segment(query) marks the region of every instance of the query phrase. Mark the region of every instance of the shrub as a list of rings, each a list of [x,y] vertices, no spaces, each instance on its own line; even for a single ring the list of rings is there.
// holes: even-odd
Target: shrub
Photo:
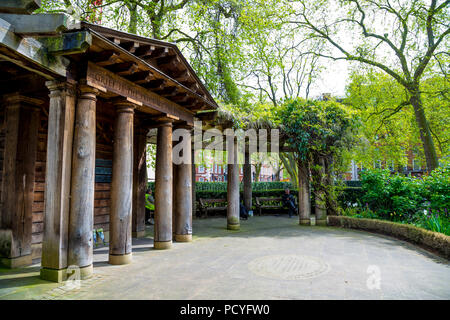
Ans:
[[[340,206],[344,209],[351,207],[362,207],[361,202],[361,200],[364,194],[363,191],[364,190],[360,187],[345,187],[339,192],[338,201]]]
[[[362,193],[363,191],[362,201],[363,205],[378,213],[380,217],[391,220],[411,220],[413,216],[417,213],[418,208],[420,209],[423,199],[419,192],[419,180],[414,178],[397,175],[391,175],[389,170],[369,170],[361,173]],[[396,213],[396,215],[391,215],[391,213]]]

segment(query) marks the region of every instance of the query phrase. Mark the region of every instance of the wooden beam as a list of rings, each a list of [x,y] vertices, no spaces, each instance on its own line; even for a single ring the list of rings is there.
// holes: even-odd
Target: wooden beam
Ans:
[[[41,4],[41,0],[1,0],[0,3],[0,12],[4,13],[23,14],[28,14],[39,8]]]
[[[79,31],[81,32],[65,33],[58,37],[49,37],[39,38],[39,41],[44,44],[47,48],[48,52],[53,55],[67,55],[74,54],[83,53],[91,46],[92,42],[92,38],[91,34],[87,31]]]
[[[14,27],[14,31],[16,34],[27,35],[52,35],[59,34],[63,31],[66,31],[68,28],[68,16],[64,14],[38,14],[34,15],[24,14],[9,14],[1,13],[0,18],[10,23]]]
[[[155,80],[155,78],[152,72],[148,71],[140,71],[142,72],[137,72],[126,77],[128,80],[133,82],[137,84],[142,84],[150,82],[151,80]]]
[[[157,92],[159,94],[163,96],[173,96],[177,94],[177,88],[174,86],[168,86]]]
[[[138,69],[138,65],[132,62],[122,62],[124,63],[119,63],[111,66],[107,69],[110,70],[110,71],[122,76],[125,75],[129,75],[135,73]]]
[[[165,79],[157,79],[153,80],[144,85],[143,87],[148,88],[146,89],[158,90],[162,89],[167,82]]]
[[[151,58],[154,59],[167,56],[169,52],[169,49],[166,47],[159,47],[161,48],[156,48],[154,52],[152,54]]]
[[[141,58],[147,57],[152,55],[155,49],[156,49],[155,46],[147,45],[143,46],[141,46],[135,51],[134,55]]]
[[[112,51],[108,50],[109,51],[103,51],[98,53],[94,53],[90,54],[89,60],[93,61],[93,62],[99,66],[106,66],[114,64],[118,60],[119,56],[120,55]]]
[[[193,115],[187,110],[173,102],[152,92],[147,90],[140,86],[90,62],[88,63],[87,78],[88,85],[90,85],[104,91],[106,90],[115,93],[124,97],[130,98],[141,103],[146,106],[153,109],[179,118],[193,125]]]
[[[134,54],[136,50],[140,47],[140,43],[139,42],[135,42],[129,41],[131,42],[123,42],[119,45],[123,48],[131,53],[133,53]]]
[[[158,67],[170,67],[175,65],[175,63],[180,62],[178,56],[174,55],[169,55],[171,56],[167,56],[156,59],[156,60]]]
[[[0,47],[3,46],[8,48],[27,60],[32,62],[38,65],[38,67],[34,68],[25,63],[4,55],[1,57],[16,64],[19,64],[28,69],[34,72],[37,72],[48,79],[53,79],[54,77],[46,73],[39,72],[39,67],[49,71],[60,76],[66,76],[66,68],[69,64],[69,60],[63,57],[55,56],[48,54],[43,44],[32,38],[23,38],[17,35],[12,31],[13,27],[10,23],[0,18]]]

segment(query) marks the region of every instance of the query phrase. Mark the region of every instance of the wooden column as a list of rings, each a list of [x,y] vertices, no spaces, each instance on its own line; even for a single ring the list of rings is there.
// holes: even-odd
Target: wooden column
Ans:
[[[165,122],[158,127],[157,138],[156,166],[155,175],[155,213],[154,236],[154,249],[169,249],[172,245],[172,194],[173,190],[172,179],[172,122]]]
[[[3,174],[1,200],[2,204],[0,231],[0,253],[1,263],[10,268],[14,268],[32,264],[31,247],[32,221],[32,210],[35,174],[36,155],[39,124],[39,105],[43,104],[43,101],[22,96],[18,94],[12,94],[4,97],[5,113],[5,140],[3,166]]]
[[[71,173],[76,94],[75,85],[67,82],[48,81],[46,84],[50,91],[50,99],[48,125],[47,154],[46,163],[45,193],[44,232],[42,247],[41,278],[47,280],[61,282],[65,277],[65,269],[67,265],[68,234],[70,203]]]
[[[244,204],[245,206],[249,211],[252,210],[252,179],[251,170],[250,153],[246,152],[245,155],[245,162],[243,166],[243,182],[244,200]]]
[[[111,193],[110,230],[109,259],[109,263],[116,265],[130,263],[132,258],[132,205],[133,183],[133,127],[134,105],[126,101],[115,103],[116,111],[116,118],[114,132],[114,142],[113,167]]]
[[[196,201],[196,187],[195,189],[196,183],[196,178],[195,159],[195,148],[192,148],[191,151],[191,170],[192,186],[191,190],[192,194],[192,214],[195,215],[196,215],[197,210]],[[192,136],[191,139],[192,141]]]
[[[240,230],[239,200],[239,165],[237,160],[238,150],[236,140],[232,145],[231,150],[227,150],[228,162],[227,190],[227,229],[232,230]]]
[[[310,194],[309,171],[308,166],[303,164],[304,163],[299,163],[298,166],[299,191],[299,224],[304,225],[310,225],[310,215],[311,209]]]
[[[147,187],[147,172],[146,159],[147,135],[148,129],[141,127],[140,123],[135,121],[134,135],[133,156],[133,206],[132,215],[132,237],[136,238],[145,236],[145,194]]]
[[[315,224],[318,225],[326,226],[327,224],[327,215],[326,206],[325,191],[323,190],[318,190],[315,194]],[[320,175],[319,179],[322,185],[326,184],[325,183],[324,179],[325,171],[325,162],[323,157],[319,157],[318,161],[321,168],[317,170]]]
[[[173,182],[174,187],[173,191],[174,197],[173,207],[174,217],[174,239],[178,242],[188,242],[192,241],[192,178],[191,151],[191,135],[183,135],[183,139],[187,139],[187,141],[178,142],[188,146],[182,150],[187,152],[187,154],[182,156],[188,159],[188,163],[174,164],[174,178]],[[189,127],[181,127],[181,129],[189,130]]]
[[[69,238],[68,261],[69,266],[74,265],[80,268],[81,279],[85,279],[91,277],[93,273],[93,236],[94,214],[95,168],[96,130],[96,100],[97,90],[87,85],[80,85],[75,116],[74,138],[73,142],[72,163],[71,198],[69,225]]]

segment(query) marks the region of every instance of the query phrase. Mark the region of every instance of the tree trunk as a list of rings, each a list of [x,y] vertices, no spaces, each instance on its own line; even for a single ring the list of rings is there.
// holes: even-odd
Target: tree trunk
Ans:
[[[332,161],[334,160],[330,157],[325,157],[324,160],[325,160],[324,165],[325,163],[325,185],[327,186],[326,191],[326,199],[327,215],[337,215],[339,214],[338,209],[338,205],[336,197],[335,188],[333,184],[332,165]]]
[[[127,6],[129,10],[130,14],[130,18],[129,22],[128,31],[129,33],[136,34],[137,30],[137,5],[136,3],[132,3]]]
[[[430,129],[425,114],[422,101],[420,96],[419,87],[414,88],[409,90],[411,95],[410,100],[411,105],[413,106],[416,120],[418,126],[426,160],[427,167],[427,171],[430,172],[438,167],[438,160],[436,151]]]
[[[303,162],[299,161],[298,164],[298,187],[299,185],[298,192],[299,218],[299,225],[310,225],[311,200],[310,199],[310,181],[309,168],[308,163]]]

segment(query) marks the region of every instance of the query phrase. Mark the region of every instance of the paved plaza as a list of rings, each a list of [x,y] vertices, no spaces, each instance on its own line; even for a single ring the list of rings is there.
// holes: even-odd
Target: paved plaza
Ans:
[[[283,215],[275,216],[252,217],[247,221],[241,221],[241,231],[227,231],[225,218],[195,219],[193,243],[174,243],[172,250],[153,250],[153,227],[147,227],[147,237],[133,240],[133,263],[128,265],[114,266],[108,264],[108,247],[94,249],[94,275],[91,279],[83,281],[78,289],[66,285],[49,282],[39,279],[39,265],[14,270],[0,269],[0,299],[221,299],[225,300],[234,299],[450,299],[450,265],[448,261],[408,243],[391,238],[366,232],[328,227],[300,226],[296,217],[290,219]]]

